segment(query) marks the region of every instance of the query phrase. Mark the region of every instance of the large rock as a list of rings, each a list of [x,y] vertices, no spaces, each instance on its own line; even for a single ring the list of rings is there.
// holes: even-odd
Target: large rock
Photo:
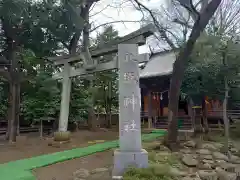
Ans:
[[[81,179],[88,178],[90,176],[90,172],[86,169],[81,168],[81,169],[78,170],[73,173],[73,174],[74,179],[78,180],[76,179]]]
[[[213,152],[213,157],[217,160],[223,160],[228,161],[228,157],[222,153],[218,152]]]
[[[189,167],[196,167],[198,163],[198,161],[192,156],[194,155],[183,155],[182,161],[183,163],[184,164]]]
[[[197,172],[199,176],[201,179],[202,180],[217,180],[218,178],[216,171],[212,170],[200,170]]]
[[[200,149],[196,151],[198,152],[197,153],[201,155],[210,155],[211,153],[212,152],[207,149]]]

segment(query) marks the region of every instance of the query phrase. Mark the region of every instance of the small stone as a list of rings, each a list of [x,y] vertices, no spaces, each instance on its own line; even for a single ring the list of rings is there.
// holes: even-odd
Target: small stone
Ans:
[[[212,169],[212,166],[210,164],[206,163],[199,163],[197,167],[199,169],[203,170],[207,170]]]
[[[207,169],[212,169],[212,166],[210,164],[206,163],[204,165],[203,163],[203,168],[209,170]]]
[[[230,152],[234,154],[239,152],[239,150],[235,148],[230,148]]]
[[[188,173],[184,171],[179,170],[178,168],[171,167],[170,170],[170,174],[172,174],[174,176],[181,176],[182,177],[187,175]]]
[[[226,163],[226,161],[224,160],[216,160],[216,163]]]
[[[234,164],[240,164],[240,158],[238,156],[232,155],[231,154],[229,161],[230,162]]]
[[[89,177],[90,174],[88,170],[86,169],[82,169],[84,168],[80,169],[74,172],[73,174],[74,178],[85,178]]]
[[[192,140],[186,142],[185,141],[184,146],[192,148],[195,148],[196,146],[196,142],[195,142]]]
[[[234,160],[233,161],[240,159],[239,157],[235,155],[231,155],[230,160]]]
[[[181,153],[177,152],[172,152],[172,156],[175,157],[177,158],[175,159],[181,159],[182,155]]]
[[[214,152],[213,155],[213,157],[217,160],[223,160],[228,161],[228,157],[222,153],[218,152]]]
[[[157,153],[156,156],[169,156],[170,154],[170,152],[166,151],[161,151]]]
[[[184,154],[191,154],[192,152],[192,150],[188,148],[184,148],[186,149],[181,149],[180,152]]]
[[[190,167],[196,167],[198,163],[198,161],[191,155],[184,155],[182,159],[183,164],[184,164]]]
[[[217,166],[216,170],[219,180],[236,180],[237,178],[237,174],[235,173],[230,173],[223,170],[222,168],[218,167]]]
[[[218,163],[219,167],[224,170],[228,172],[234,173],[235,171],[236,165],[229,163],[225,162],[227,163]]]
[[[238,165],[235,169],[235,174],[236,172],[237,177],[240,177],[240,167]]]
[[[112,176],[112,180],[123,180],[123,176]]]
[[[165,146],[161,145],[160,147],[160,151],[166,151],[170,152],[169,148],[168,148]]]
[[[201,155],[200,157],[201,159],[212,160],[213,159],[212,155]]]
[[[215,143],[211,143],[219,150],[225,146],[221,143],[213,142]]]
[[[91,174],[93,174],[105,172],[109,170],[108,168],[97,168],[93,170],[92,169]]]
[[[219,150],[218,149],[218,148],[214,146],[215,145],[208,143],[204,143],[206,144],[202,144],[202,149],[207,149],[213,151]]]
[[[200,177],[195,174],[187,176],[183,178],[181,179],[183,180],[202,180],[199,178]]]
[[[213,170],[200,170],[197,172],[199,176],[202,180],[217,180],[218,178],[217,173]]]
[[[214,164],[214,161],[212,160],[203,159],[202,161],[203,163]]]
[[[212,153],[207,149],[200,149],[196,151],[198,152],[196,153],[203,155],[210,155]]]

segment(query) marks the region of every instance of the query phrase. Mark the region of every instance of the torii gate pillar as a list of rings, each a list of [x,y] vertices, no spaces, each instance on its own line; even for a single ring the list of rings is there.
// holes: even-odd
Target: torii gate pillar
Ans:
[[[66,141],[70,139],[70,132],[67,131],[68,126],[69,108],[70,101],[71,87],[71,78],[69,77],[71,68],[68,62],[67,61],[64,65],[62,83],[62,90],[61,97],[60,114],[59,123],[58,132],[55,132],[54,135],[54,140],[57,141]]]

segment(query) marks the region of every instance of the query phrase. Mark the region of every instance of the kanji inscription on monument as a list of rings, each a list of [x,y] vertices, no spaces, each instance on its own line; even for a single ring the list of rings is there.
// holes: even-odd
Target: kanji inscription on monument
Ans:
[[[139,83],[139,74],[138,57],[139,59],[138,50],[138,46],[134,44],[118,44],[118,57],[119,79],[119,129],[120,133],[119,142],[119,150],[114,151],[114,169],[113,174],[118,175],[122,173],[128,166],[132,165],[143,168],[148,166],[148,155],[146,151],[142,149],[141,138],[141,128],[140,115],[141,97]]]
[[[138,91],[139,91],[139,83],[136,83],[136,79],[139,80],[139,70],[138,63],[132,58],[139,53],[135,50],[136,52],[127,53],[123,57],[126,59],[122,59],[120,53],[118,62],[119,66],[119,100],[120,112],[119,116],[120,128],[122,132],[120,138],[120,149],[123,151],[140,151],[142,147],[141,146],[141,134],[140,127],[141,129],[140,120],[140,99]],[[133,121],[134,123],[134,131],[124,131],[127,122],[129,128]],[[128,78],[128,84],[125,80],[126,74],[130,74],[130,78]]]

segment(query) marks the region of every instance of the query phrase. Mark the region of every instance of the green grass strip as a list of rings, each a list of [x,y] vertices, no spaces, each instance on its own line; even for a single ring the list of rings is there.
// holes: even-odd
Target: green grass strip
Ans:
[[[82,157],[93,154],[99,152],[106,151],[106,150],[118,147],[118,141],[116,140],[117,141],[113,141],[101,143],[82,148],[77,148],[60,152],[53,153],[30,158],[21,160],[14,161],[6,163],[0,165],[0,169],[1,179],[6,180],[36,180],[36,179],[30,172],[30,170],[46,166],[73,159]],[[166,131],[162,130],[154,133],[146,134],[142,135],[142,140],[145,141],[152,140],[164,135]]]

